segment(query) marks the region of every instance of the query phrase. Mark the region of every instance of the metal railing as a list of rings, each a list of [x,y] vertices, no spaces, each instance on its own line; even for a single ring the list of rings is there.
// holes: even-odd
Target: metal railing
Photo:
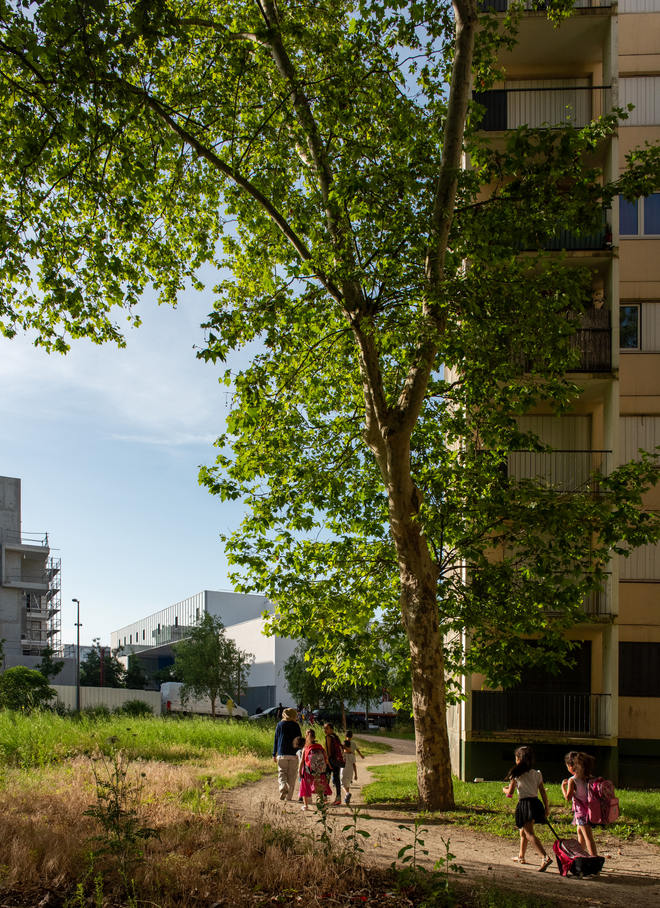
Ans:
[[[604,450],[555,450],[548,452],[526,451],[510,451],[507,457],[506,476],[507,481],[534,480],[558,492],[572,492],[591,493],[600,491],[599,483],[592,474],[595,470],[606,476],[610,473],[612,452]]]
[[[609,321],[609,312],[602,310],[602,315],[606,317],[603,325],[599,326],[587,323],[583,320],[582,325],[571,339],[571,347],[578,351],[579,361],[570,371],[603,372],[611,371],[612,358],[611,353],[611,329]]]
[[[611,108],[611,86],[580,86],[576,85],[494,89],[480,92],[473,92],[473,101],[486,108],[478,127],[485,131],[503,131],[525,126],[532,128],[540,128],[570,125],[580,129],[592,120],[608,112]]]
[[[500,692],[478,691],[472,692],[472,732],[539,731],[560,733],[580,737],[608,737],[611,733],[611,694],[567,693],[510,690]]]
[[[514,4],[511,0],[480,0],[479,6],[480,11],[505,12],[509,10]],[[613,5],[613,0],[575,0],[573,5],[574,9],[610,9]],[[524,4],[524,9],[529,12],[545,12],[547,8],[547,4],[543,2],[539,3],[532,0],[527,0]]]
[[[12,545],[20,545],[37,546],[43,548],[48,548],[48,533],[19,533],[8,530],[0,529],[0,543]]]

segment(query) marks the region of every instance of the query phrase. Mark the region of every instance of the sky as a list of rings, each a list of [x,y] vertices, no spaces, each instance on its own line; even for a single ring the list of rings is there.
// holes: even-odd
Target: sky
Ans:
[[[95,637],[109,645],[111,631],[205,589],[232,589],[219,533],[238,525],[242,516],[241,503],[223,503],[197,484],[198,467],[214,462],[213,440],[222,432],[228,409],[228,389],[217,381],[224,368],[196,360],[194,346],[203,344],[202,320],[212,307],[210,293],[188,292],[175,310],[145,298],[140,305],[143,326],[125,331],[126,349],[74,340],[68,355],[48,354],[35,347],[27,336],[0,340],[0,474],[22,480],[22,534],[48,532],[52,554],[62,558],[62,643],[75,642],[75,597],[81,601],[81,644],[90,644]]]

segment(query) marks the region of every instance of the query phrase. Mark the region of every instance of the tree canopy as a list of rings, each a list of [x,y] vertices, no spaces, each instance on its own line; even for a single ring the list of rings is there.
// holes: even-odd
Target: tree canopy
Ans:
[[[246,668],[254,659],[253,655],[238,648],[234,641],[226,637],[224,625],[219,617],[204,612],[197,625],[191,628],[186,638],[176,644],[174,670],[175,674],[183,683],[181,695],[184,701],[193,698],[209,698],[211,702],[211,713],[215,716],[216,702],[223,695],[235,692],[236,701],[240,703],[240,696],[246,673]]]
[[[99,638],[95,638],[91,649],[84,660],[80,664],[80,682],[81,686],[120,688],[125,687],[126,670],[118,657],[119,650],[113,650],[109,647],[101,646]]]
[[[569,258],[546,251],[560,231],[592,232],[618,192],[633,198],[658,187],[658,147],[632,153],[626,172],[608,183],[597,151],[616,133],[620,110],[582,128],[516,129],[501,145],[489,145],[477,128],[484,109],[472,101],[472,89],[492,85],[498,48],[512,45],[521,9],[497,17],[473,1],[275,0],[48,0],[0,5],[3,215],[0,225],[0,324],[7,335],[26,327],[49,349],[65,350],[70,336],[122,342],[115,311],[127,312],[149,282],[168,303],[176,300],[204,262],[223,268],[207,326],[206,359],[218,362],[243,346],[258,351],[240,375],[226,374],[235,402],[215,465],[201,472],[202,482],[226,499],[245,498],[250,514],[228,545],[242,588],[263,590],[277,603],[279,632],[298,637],[310,626],[323,630],[323,652],[344,677],[368,672],[360,655],[387,633],[405,644],[417,738],[419,795],[427,808],[452,806],[444,675],[479,667],[495,682],[508,682],[538,650],[523,641],[540,634],[559,662],[565,655],[564,629],[580,617],[584,595],[602,584],[609,555],[658,537],[657,521],[640,510],[641,493],[656,477],[649,459],[591,479],[597,495],[548,487],[535,476],[509,476],[509,450],[550,451],[518,422],[525,411],[566,412],[580,390],[565,374],[576,366],[575,336],[593,275]],[[568,0],[550,0],[548,14],[560,19],[572,5]]]

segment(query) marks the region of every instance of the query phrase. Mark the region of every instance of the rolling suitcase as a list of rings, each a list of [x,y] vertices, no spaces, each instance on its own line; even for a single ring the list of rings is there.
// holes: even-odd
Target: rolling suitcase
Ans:
[[[546,819],[546,823],[557,840],[553,844],[553,849],[557,862],[559,872],[563,877],[572,874],[580,878],[585,876],[597,874],[602,870],[604,863],[604,856],[590,856],[581,846],[576,838],[560,839],[550,822]]]

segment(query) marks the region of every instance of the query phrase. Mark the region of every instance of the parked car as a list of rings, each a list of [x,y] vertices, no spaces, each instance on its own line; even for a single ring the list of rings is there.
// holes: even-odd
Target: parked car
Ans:
[[[256,721],[264,719],[272,720],[277,719],[277,716],[279,708],[278,706],[273,706],[262,711],[249,716],[248,719],[251,721]]]
[[[164,682],[161,686],[161,701],[163,714],[171,714],[212,715],[211,702],[209,698],[193,699],[192,697],[182,702],[180,689],[184,686],[179,682]],[[215,717],[220,718],[230,718],[230,712],[227,707],[227,701],[231,698],[225,693],[216,700],[215,707]],[[235,703],[231,710],[231,718],[240,719],[247,717],[247,710]]]

